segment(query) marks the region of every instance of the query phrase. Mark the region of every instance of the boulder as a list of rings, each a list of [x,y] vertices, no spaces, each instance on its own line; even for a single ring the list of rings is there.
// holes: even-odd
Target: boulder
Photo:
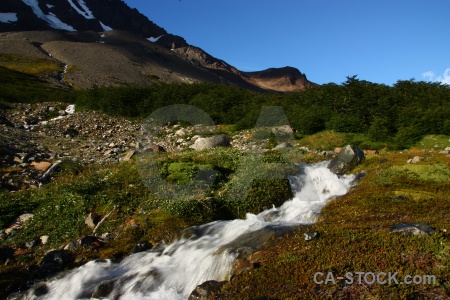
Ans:
[[[144,241],[138,243],[137,244],[132,253],[137,253],[146,251],[152,249],[153,245],[148,242]]]
[[[272,133],[278,136],[289,136],[293,135],[294,132],[292,128],[288,125],[283,125],[281,126],[273,127],[271,130]]]
[[[293,146],[292,144],[288,142],[284,142],[284,143],[279,144],[273,149],[281,149],[288,148],[292,148]]]
[[[413,158],[408,160],[407,163],[410,164],[416,164],[420,162],[422,159],[423,161],[423,158],[418,156],[416,156]]]
[[[45,161],[41,162],[33,162],[29,165],[33,166],[36,170],[44,172],[48,170],[52,165],[50,162],[46,162]]]
[[[422,236],[430,234],[435,232],[435,229],[427,224],[423,223],[411,223],[407,224],[402,224],[391,227],[390,230],[391,233],[403,233],[404,235],[411,236],[411,235],[416,236]]]
[[[195,140],[194,144],[189,147],[196,150],[201,150],[214,148],[219,147],[228,147],[230,146],[230,142],[229,137],[225,134],[220,134],[222,135],[215,136],[208,138],[199,138]]]
[[[33,295],[37,297],[40,297],[46,295],[49,291],[49,290],[48,286],[44,283],[40,283],[36,285],[33,290]]]
[[[17,218],[16,223],[21,224],[22,224],[29,220],[33,218],[33,214],[29,213],[26,213],[21,215]]]
[[[344,146],[336,157],[332,159],[328,166],[329,169],[334,173],[338,175],[344,174],[352,170],[361,162],[366,158],[362,150],[353,145]]]
[[[187,133],[187,131],[183,128],[180,129],[175,132],[176,137],[177,136],[182,137],[186,135]]]
[[[91,235],[90,235],[82,238],[80,242],[80,246],[86,248],[98,249],[98,248],[102,247],[104,243],[95,236]]]
[[[109,280],[111,281],[105,281],[103,282],[95,288],[91,296],[91,299],[104,299],[108,297],[112,292],[114,289],[116,285],[116,282],[113,280]]]
[[[208,300],[214,293],[217,294],[220,290],[227,282],[228,281],[222,281],[218,282],[218,281],[211,280],[203,283],[195,288],[193,292],[189,295],[188,300]]]
[[[58,272],[62,271],[66,268],[72,263],[73,259],[67,251],[63,250],[54,250],[47,253],[43,258],[40,263],[39,268],[40,274],[46,277],[56,274]]]

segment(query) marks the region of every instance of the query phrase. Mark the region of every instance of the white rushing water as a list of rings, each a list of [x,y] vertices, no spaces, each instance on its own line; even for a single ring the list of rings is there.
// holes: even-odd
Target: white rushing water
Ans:
[[[152,250],[131,255],[118,263],[113,263],[108,260],[96,262],[93,261],[67,273],[61,278],[47,283],[50,292],[42,297],[46,299],[83,299],[90,298],[95,288],[102,284],[109,283],[115,287],[109,298],[114,300],[118,296],[122,299],[132,300],[171,299],[186,299],[196,286],[208,280],[227,280],[236,256],[232,251],[225,250],[232,243],[238,241],[250,233],[269,227],[284,227],[299,224],[310,224],[316,222],[321,209],[329,200],[347,193],[355,179],[353,175],[339,177],[329,171],[326,167],[329,162],[322,162],[317,164],[303,166],[302,174],[291,178],[291,184],[295,192],[294,198],[284,203],[281,207],[269,209],[257,215],[247,214],[246,220],[217,221],[193,228],[197,234],[189,238],[179,240],[167,246],[160,251]],[[26,298],[33,299],[33,295]]]

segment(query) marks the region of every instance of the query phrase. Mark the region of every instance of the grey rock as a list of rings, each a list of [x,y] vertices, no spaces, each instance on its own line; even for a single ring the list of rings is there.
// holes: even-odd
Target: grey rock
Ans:
[[[271,129],[271,132],[276,135],[287,136],[292,135],[294,132],[292,128],[288,125],[281,125],[283,126],[278,126]]]
[[[66,246],[65,245],[63,249],[66,250],[77,250],[80,246],[80,242],[78,241],[73,241],[69,242]]]
[[[310,241],[318,238],[319,234],[319,232],[315,231],[309,231],[304,233],[304,237],[305,241]]]
[[[49,292],[49,290],[48,286],[44,283],[41,283],[34,287],[33,291],[33,295],[37,297],[39,297],[45,295]]]
[[[408,160],[407,163],[410,164],[416,164],[422,160],[423,160],[423,158],[418,156],[416,156],[413,158]]]
[[[201,150],[214,148],[219,147],[228,147],[230,146],[230,142],[229,138],[226,134],[222,134],[220,135],[208,138],[199,138],[195,140],[194,144],[189,147],[196,150]]]
[[[187,133],[186,129],[182,128],[178,130],[175,132],[175,136],[176,135],[180,137],[182,137],[186,135]]]
[[[49,252],[45,255],[41,261],[39,266],[39,270],[42,276],[47,277],[52,275],[63,270],[71,264],[73,260],[72,256],[68,252],[64,250],[54,250]]]
[[[110,281],[105,281],[96,287],[91,296],[91,299],[102,299],[106,298],[111,294],[114,289],[116,285],[116,282],[112,280]]]
[[[152,249],[153,245],[148,242],[144,241],[142,241],[137,244],[133,251],[133,253],[137,253],[146,251]]]
[[[86,225],[93,230],[98,222],[99,222],[99,216],[94,212],[92,212],[86,217],[85,222]]]
[[[427,224],[423,223],[410,223],[408,224],[402,224],[391,227],[390,230],[391,233],[402,233],[405,235],[422,236],[427,235],[435,232],[435,229]]]
[[[357,147],[353,145],[344,146],[336,157],[332,159],[328,166],[331,172],[336,173],[334,174],[340,175],[344,174],[352,170],[361,162],[366,158],[362,150]]]
[[[189,295],[188,300],[208,300],[213,294],[214,293],[218,293],[223,286],[228,282],[226,281],[222,281],[218,282],[218,281],[211,280],[203,283],[196,287],[193,292]]]
[[[278,144],[274,149],[278,149],[291,148],[293,147],[291,143],[287,142],[283,142],[285,143]]]

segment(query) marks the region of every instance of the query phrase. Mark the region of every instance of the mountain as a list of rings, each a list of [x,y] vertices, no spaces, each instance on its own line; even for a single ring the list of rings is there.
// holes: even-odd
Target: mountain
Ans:
[[[208,82],[229,84],[258,91],[269,90],[283,92],[301,90],[317,85],[308,80],[299,70],[290,67],[270,69],[258,72],[243,72],[197,47],[188,44],[184,38],[171,34],[151,21],[135,9],[131,9],[127,4],[119,0],[1,0],[0,9],[0,66],[10,66],[11,55],[15,55],[15,60],[21,58],[20,63],[37,61],[59,66],[59,70],[53,70],[37,74],[56,84],[70,85],[74,87],[84,88],[125,84],[150,84],[156,82]]]

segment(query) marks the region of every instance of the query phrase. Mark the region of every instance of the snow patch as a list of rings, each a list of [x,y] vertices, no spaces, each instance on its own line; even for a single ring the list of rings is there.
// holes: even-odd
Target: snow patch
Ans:
[[[12,23],[17,21],[18,20],[17,13],[0,13],[0,22],[7,23]]]
[[[66,24],[60,20],[52,13],[48,15],[44,14],[44,13],[40,8],[38,4],[38,0],[22,0],[22,2],[31,7],[35,15],[39,18],[47,22],[52,28],[57,29],[71,31],[76,31],[73,27],[67,24]]]
[[[162,34],[161,36],[154,38],[156,37],[150,37],[146,39],[151,42],[156,42],[162,37],[164,36]]]
[[[48,4],[45,5],[50,9],[54,7],[54,5]]]
[[[99,22],[100,24],[103,29],[104,32],[113,30],[114,29],[104,24],[100,21]],[[103,35],[102,37],[104,37]]]
[[[94,15],[92,13],[88,7],[86,5],[83,0],[75,0],[82,9],[79,8],[73,1],[74,0],[68,0],[68,1],[73,8],[81,15],[87,19],[95,19]]]

